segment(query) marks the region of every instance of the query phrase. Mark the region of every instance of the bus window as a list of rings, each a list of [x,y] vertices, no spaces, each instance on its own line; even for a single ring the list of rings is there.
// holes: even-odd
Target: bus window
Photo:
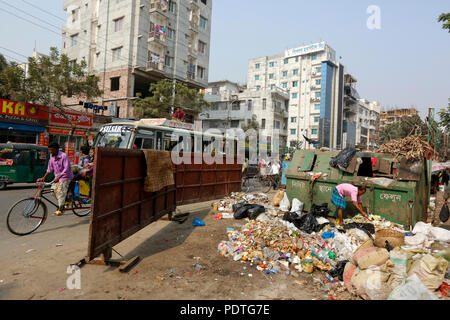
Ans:
[[[154,143],[154,139],[152,138],[146,138],[143,140],[142,149],[155,149]]]
[[[139,137],[136,137],[134,142],[133,149],[141,150],[142,148],[143,138]]]

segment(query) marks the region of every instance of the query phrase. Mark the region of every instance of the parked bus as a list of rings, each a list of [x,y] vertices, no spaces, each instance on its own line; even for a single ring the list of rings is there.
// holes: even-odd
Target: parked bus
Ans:
[[[222,152],[229,152],[231,149],[237,156],[238,144],[238,138],[226,138],[221,135],[208,134],[194,131],[192,124],[185,123],[163,119],[143,119],[139,121],[112,123],[102,126],[95,142],[96,147],[120,149],[149,149],[171,151],[176,146],[186,152],[204,153],[211,152],[217,147],[216,141],[222,141]]]

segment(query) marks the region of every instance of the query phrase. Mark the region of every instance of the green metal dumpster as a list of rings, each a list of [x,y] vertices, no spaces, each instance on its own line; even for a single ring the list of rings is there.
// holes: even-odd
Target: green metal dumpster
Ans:
[[[380,215],[393,222],[401,224],[407,227],[414,226],[417,221],[426,221],[430,189],[429,160],[407,162],[405,158],[394,162],[394,155],[385,153],[357,152],[347,168],[335,168],[330,166],[330,160],[339,154],[339,151],[300,150],[295,153],[287,174],[286,191],[290,202],[294,197],[304,203],[304,210],[309,210],[312,204],[320,205],[327,203],[332,215],[337,216],[337,209],[331,202],[331,195],[336,186],[343,183],[349,183],[356,186],[365,184],[367,191],[362,197],[363,205],[369,214]],[[358,214],[356,210],[349,199],[347,207],[344,213],[348,215]]]

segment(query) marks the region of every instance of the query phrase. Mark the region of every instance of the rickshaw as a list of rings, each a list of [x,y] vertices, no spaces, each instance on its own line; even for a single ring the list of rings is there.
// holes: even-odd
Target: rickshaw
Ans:
[[[5,144],[0,144],[0,190],[4,189],[9,185],[15,183],[34,183],[38,178],[43,177],[47,169],[47,166],[50,155],[47,147],[32,144],[10,143]],[[49,181],[51,181],[53,177],[48,176]]]

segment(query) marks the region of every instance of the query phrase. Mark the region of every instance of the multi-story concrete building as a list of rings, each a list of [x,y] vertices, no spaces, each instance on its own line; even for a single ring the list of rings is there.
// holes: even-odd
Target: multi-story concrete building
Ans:
[[[63,5],[68,17],[67,22],[62,31],[64,40],[63,53],[67,54],[72,61],[86,60],[89,73],[100,77],[99,88],[105,92],[94,103],[108,106],[114,116],[122,118],[134,117],[132,103],[138,93],[147,96],[150,83],[165,79],[180,81],[193,88],[206,88],[208,82],[210,43],[212,0],[90,0],[65,0]],[[69,104],[78,105],[78,101],[69,100]]]
[[[228,81],[219,81],[208,84],[210,85],[206,90],[205,99],[213,103],[211,107],[201,113],[200,118],[202,121],[204,130],[212,128],[221,130],[223,133],[228,129],[244,128],[250,121],[255,120],[258,122],[261,135],[265,138],[264,141],[273,142],[272,138],[278,131],[279,139],[278,144],[282,151],[286,151],[288,130],[287,129],[288,116],[289,94],[287,91],[277,88],[270,90],[263,89],[259,90],[246,89],[238,84]]]
[[[414,108],[405,108],[403,109],[398,109],[381,112],[380,121],[380,127],[381,129],[390,124],[401,122],[404,117],[411,117],[417,115],[418,117],[419,113],[418,110]]]
[[[249,90],[259,93],[283,90],[288,93],[289,104],[288,109],[287,142],[288,146],[295,146],[297,141],[305,141],[305,148],[312,148],[320,143],[321,146],[332,148],[342,148],[342,122],[344,67],[335,61],[336,57],[335,51],[324,42],[322,42],[288,50],[282,54],[261,57],[249,60],[247,86]],[[318,142],[317,144],[306,143],[304,136]],[[257,116],[260,125],[263,118]]]

